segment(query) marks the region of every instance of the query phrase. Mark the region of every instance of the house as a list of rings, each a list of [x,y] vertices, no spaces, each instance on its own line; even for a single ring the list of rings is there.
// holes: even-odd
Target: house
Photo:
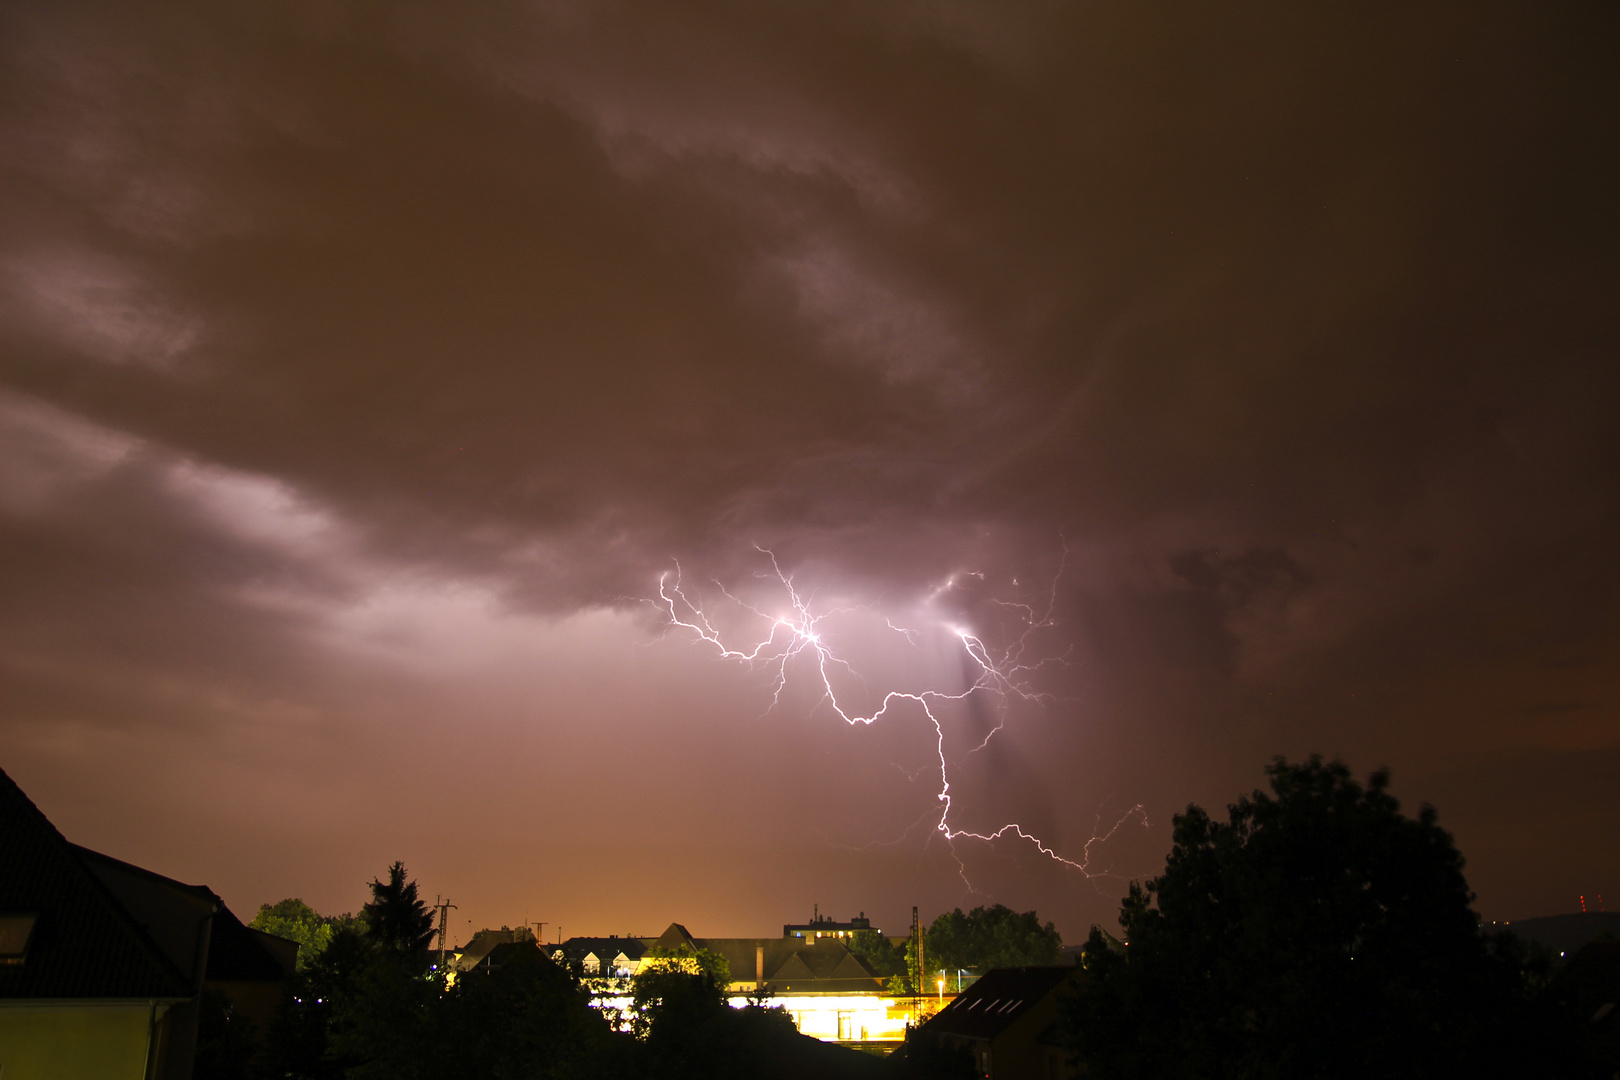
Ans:
[[[989,1080],[1066,1080],[1075,1074],[1067,1063],[1067,1053],[1056,1038],[1059,998],[1081,975],[1080,968],[1065,966],[992,969],[920,1027],[916,1037],[946,1048],[957,1047],[967,1049],[979,1074]]]
[[[533,937],[529,936],[512,941],[498,943],[475,963],[459,969],[459,974],[482,973],[486,974],[498,970],[521,955],[533,954],[549,965],[552,961]]]
[[[552,956],[560,962],[578,965],[580,971],[588,977],[611,978],[626,978],[636,975],[651,948],[644,938],[609,936],[605,937],[576,937],[552,948]]]
[[[69,843],[5,773],[0,771],[0,1075],[7,1080],[70,1077],[122,1080],[187,1080],[191,1076],[205,991],[215,991],[232,1000],[239,1015],[267,1024],[295,958],[297,945],[246,929],[211,890],[175,880]]]
[[[848,937],[860,931],[872,930],[870,922],[862,912],[856,917],[847,922],[839,922],[819,914],[818,905],[809,924],[785,924],[783,930],[783,937],[808,938],[812,939],[824,937]]]
[[[1620,1075],[1620,941],[1600,940],[1587,943],[1573,954],[1548,988],[1547,996],[1575,1020],[1571,1032],[1583,1042],[1582,1052],[1595,1075]]]
[[[484,962],[489,955],[500,946],[521,942],[534,942],[535,938],[532,930],[526,926],[513,929],[504,926],[497,930],[488,929],[477,931],[471,941],[455,952],[449,964],[452,973],[468,971]]]

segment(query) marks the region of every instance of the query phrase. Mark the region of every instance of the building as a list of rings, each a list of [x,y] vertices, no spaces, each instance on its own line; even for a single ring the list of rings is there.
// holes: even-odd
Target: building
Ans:
[[[0,1075],[6,1080],[70,1077],[122,1080],[189,1080],[206,993],[224,995],[237,1015],[255,1021],[262,1032],[280,999],[282,981],[291,974],[298,945],[245,928],[210,889],[175,880],[69,843],[5,773],[0,772]]]
[[[452,974],[467,971],[480,965],[500,946],[523,942],[535,942],[535,936],[532,930],[526,926],[513,929],[504,926],[497,930],[487,929],[478,931],[468,943],[460,949],[452,951],[447,960],[447,966]]]
[[[552,948],[553,957],[574,965],[587,977],[626,978],[634,976],[640,969],[643,959],[651,949],[646,938],[610,936],[606,937],[577,937]]]
[[[817,939],[823,937],[847,938],[860,931],[870,931],[874,929],[863,912],[845,924],[819,915],[819,906],[814,909],[812,921],[806,924],[785,924],[783,930],[783,938]]]
[[[704,950],[724,958],[731,974],[727,989],[737,1007],[764,996],[790,1014],[801,1033],[826,1041],[900,1043],[915,1012],[911,1003],[885,991],[885,981],[848,947],[852,932],[873,929],[864,914],[845,924],[819,918],[808,924],[785,924],[782,938],[696,938],[682,924],[673,923],[657,938],[615,937],[570,939],[552,948],[555,960],[581,965],[585,976],[594,978],[595,1002],[600,1008],[622,1011],[629,1007],[630,981],[654,957],[688,955]]]
[[[989,1080],[1067,1080],[1075,1075],[1057,1038],[1059,996],[1083,974],[1080,968],[1064,966],[992,969],[920,1027],[916,1036],[941,1046],[967,1049],[979,1074]]]
[[[1594,1075],[1620,1076],[1620,941],[1589,941],[1571,956],[1548,988],[1547,996],[1573,1019],[1568,1034],[1582,1041],[1581,1051]]]

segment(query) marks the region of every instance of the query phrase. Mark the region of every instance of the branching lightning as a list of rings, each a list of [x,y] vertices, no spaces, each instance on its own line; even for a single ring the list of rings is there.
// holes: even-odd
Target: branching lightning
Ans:
[[[991,843],[1010,836],[1028,843],[1048,858],[1091,877],[1104,874],[1092,869],[1093,847],[1109,840],[1127,821],[1138,817],[1147,826],[1145,810],[1139,805],[1124,813],[1106,833],[1092,835],[1078,860],[1065,857],[1015,821],[985,834],[952,826],[953,796],[945,745],[945,727],[934,706],[983,694],[1038,703],[1054,701],[1053,696],[1030,688],[1028,679],[1048,664],[1065,662],[1068,655],[1031,659],[1028,655],[1033,635],[1052,626],[1062,563],[1054,577],[1043,606],[999,600],[993,602],[1016,615],[1024,629],[998,656],[972,631],[957,625],[948,625],[977,672],[970,685],[960,692],[888,690],[870,715],[846,707],[835,687],[834,670],[860,679],[854,667],[831,646],[822,630],[823,621],[853,609],[841,608],[816,612],[814,594],[802,595],[790,575],[784,573],[771,550],[755,547],[770,560],[772,574],[787,596],[789,613],[770,615],[718,586],[729,601],[763,620],[770,628],[763,639],[745,647],[727,643],[705,613],[701,598],[691,598],[683,588],[680,567],[659,577],[659,605],[672,626],[689,632],[713,648],[721,658],[768,667],[772,676],[772,709],[779,705],[794,661],[803,657],[819,676],[823,701],[848,725],[869,725],[908,704],[917,708],[933,728],[939,783],[939,814],[934,828],[955,853],[955,841],[968,839]],[[1003,709],[996,724],[969,754],[982,750],[1005,725],[1007,715]],[[915,645],[919,632],[884,620],[888,627]],[[956,584],[954,576],[927,595],[932,602]],[[964,882],[968,883],[963,862],[956,857]]]

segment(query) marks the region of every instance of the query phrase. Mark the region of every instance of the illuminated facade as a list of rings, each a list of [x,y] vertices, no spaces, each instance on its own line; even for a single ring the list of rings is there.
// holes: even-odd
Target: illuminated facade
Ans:
[[[788,1011],[800,1033],[827,1041],[858,1042],[899,1042],[916,1013],[912,1002],[884,991],[884,980],[847,946],[851,933],[874,929],[863,915],[843,924],[818,915],[808,924],[786,924],[781,938],[696,938],[679,923],[673,923],[657,938],[574,938],[553,947],[553,958],[580,966],[595,991],[593,1003],[606,1011],[622,1014],[630,1005],[630,980],[654,954],[693,954],[702,949],[724,958],[730,970],[729,992],[734,1006],[744,1007],[751,996],[768,995],[770,1004]]]

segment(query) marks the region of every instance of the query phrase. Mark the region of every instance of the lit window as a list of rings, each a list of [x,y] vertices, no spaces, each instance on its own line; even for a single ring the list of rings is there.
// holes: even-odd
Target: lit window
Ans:
[[[11,965],[23,964],[28,946],[37,916],[32,913],[0,913],[0,964]]]

